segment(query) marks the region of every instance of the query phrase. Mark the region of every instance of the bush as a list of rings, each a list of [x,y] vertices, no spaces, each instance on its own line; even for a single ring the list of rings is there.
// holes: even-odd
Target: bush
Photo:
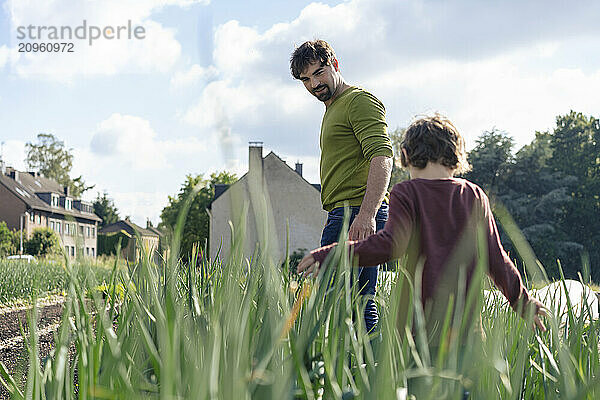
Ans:
[[[126,248],[130,240],[130,236],[123,231],[110,234],[99,234],[97,237],[97,254],[99,255],[112,256],[116,255],[116,250],[120,239],[121,243],[120,245],[122,249]]]
[[[48,228],[36,228],[33,232],[32,237],[24,243],[26,253],[37,256],[44,256],[59,253],[61,250],[61,246],[59,238],[54,231]]]
[[[9,230],[7,225],[4,221],[0,221],[0,256],[5,256],[10,255],[16,253],[18,245],[18,233],[13,231]]]

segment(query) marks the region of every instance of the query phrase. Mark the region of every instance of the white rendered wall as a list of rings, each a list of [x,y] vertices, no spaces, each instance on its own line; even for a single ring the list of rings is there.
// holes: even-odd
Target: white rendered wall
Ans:
[[[301,248],[311,250],[319,245],[321,232],[326,220],[326,212],[322,210],[319,192],[275,155],[271,153],[263,159],[262,168],[263,177],[261,186],[256,177],[249,173],[243,177],[212,203],[210,231],[210,255],[213,260],[221,245],[221,259],[229,255],[231,239],[230,220],[239,229],[239,223],[245,207],[247,208],[246,229],[238,234],[245,237],[244,248],[244,256],[250,259],[261,237],[268,237],[267,242],[276,244],[276,248],[269,249],[269,254],[279,262],[285,258],[287,225],[289,221],[289,253]],[[260,220],[261,236],[257,232],[254,212],[256,208],[261,215],[266,207],[268,215]],[[250,181],[260,188],[251,192],[249,188]]]

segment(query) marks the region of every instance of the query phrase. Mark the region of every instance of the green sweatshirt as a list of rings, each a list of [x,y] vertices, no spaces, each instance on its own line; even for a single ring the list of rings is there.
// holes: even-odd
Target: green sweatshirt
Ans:
[[[321,190],[321,198],[324,210],[329,211],[335,208],[344,206],[345,201],[349,206],[360,206],[365,194],[370,162],[376,156],[393,157],[393,152],[385,118],[385,109],[382,103],[374,96],[361,88],[350,87],[332,102],[327,109],[323,117],[320,140],[321,156],[320,164]]]

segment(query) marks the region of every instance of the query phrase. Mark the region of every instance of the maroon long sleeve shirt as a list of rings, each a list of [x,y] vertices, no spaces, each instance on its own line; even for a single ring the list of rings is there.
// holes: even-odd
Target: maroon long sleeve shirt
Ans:
[[[458,263],[466,267],[466,284],[468,288],[478,257],[476,227],[478,222],[482,227],[487,241],[488,273],[514,309],[520,300],[528,304],[530,298],[518,271],[502,247],[494,218],[491,211],[488,198],[482,189],[473,183],[463,179],[451,178],[433,180],[423,179],[414,179],[397,184],[393,188],[390,195],[389,218],[383,230],[363,240],[357,241],[349,241],[351,248],[360,265],[376,265],[401,257],[407,252],[409,243],[418,246],[418,256],[424,263],[422,278],[421,298],[425,306],[441,287],[453,286],[454,282],[443,282],[456,279],[457,273],[451,269],[458,269]],[[323,263],[328,253],[337,244],[317,248],[312,253],[316,261]]]

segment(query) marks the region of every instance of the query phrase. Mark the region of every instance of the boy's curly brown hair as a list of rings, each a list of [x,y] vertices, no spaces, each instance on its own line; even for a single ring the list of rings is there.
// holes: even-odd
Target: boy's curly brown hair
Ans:
[[[428,162],[433,162],[441,164],[454,170],[455,173],[461,174],[469,171],[471,168],[467,160],[464,139],[453,124],[445,117],[439,114],[422,117],[414,121],[407,129],[402,139],[400,148],[406,150],[407,157],[401,152],[401,165],[406,168],[409,164],[417,168],[425,168]]]
[[[300,79],[300,74],[303,73],[310,64],[316,61],[320,62],[322,66],[329,65],[336,57],[335,53],[332,47],[325,40],[314,40],[305,42],[300,46],[296,48],[292,54],[290,61],[290,68],[292,76],[296,79]]]

